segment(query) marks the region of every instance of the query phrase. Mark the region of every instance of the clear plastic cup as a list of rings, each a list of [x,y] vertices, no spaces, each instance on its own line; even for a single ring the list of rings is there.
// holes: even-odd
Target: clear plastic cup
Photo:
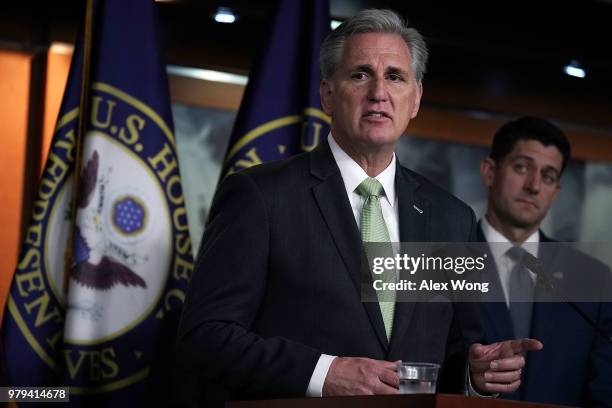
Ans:
[[[399,379],[399,390],[400,394],[435,394],[438,375],[440,365],[435,363],[415,362],[400,362],[397,366],[397,371]]]

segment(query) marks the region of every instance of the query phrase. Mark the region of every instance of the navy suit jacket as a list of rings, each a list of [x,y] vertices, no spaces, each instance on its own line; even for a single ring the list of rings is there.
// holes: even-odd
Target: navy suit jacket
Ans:
[[[303,397],[321,353],[340,356],[365,357],[382,360],[428,361],[443,364],[438,389],[444,392],[461,392],[465,384],[466,355],[470,344],[481,339],[477,305],[445,303],[397,303],[391,340],[387,340],[378,303],[363,303],[360,296],[361,239],[339,170],[328,145],[324,143],[312,152],[283,161],[256,166],[225,178],[214,200],[186,299],[178,335],[177,359],[181,369],[195,375],[199,381],[189,405],[221,406],[226,399],[241,398]],[[476,238],[475,216],[468,206],[413,172],[398,165],[396,176],[401,241],[470,241]]]
[[[539,340],[545,345],[542,351],[527,353],[521,388],[511,394],[502,394],[501,398],[546,403],[579,406],[612,406],[612,344],[606,343],[585,320],[568,303],[534,302],[532,316],[531,337]],[[571,249],[560,251],[540,249],[539,260],[545,265],[554,265],[555,270],[563,270],[565,276],[573,280],[571,284],[580,285],[581,274],[595,274],[605,279],[610,276],[607,267],[590,257]],[[504,302],[481,303],[481,316],[486,342],[490,343],[515,338],[509,310]],[[608,333],[612,333],[612,309],[610,303],[600,302],[583,302],[576,305]],[[478,241],[487,242],[479,224],[478,233]],[[501,288],[498,275],[495,270],[495,276],[490,279],[498,279],[494,287]],[[541,242],[553,242],[541,232]],[[536,285],[536,292],[543,289],[540,285]]]

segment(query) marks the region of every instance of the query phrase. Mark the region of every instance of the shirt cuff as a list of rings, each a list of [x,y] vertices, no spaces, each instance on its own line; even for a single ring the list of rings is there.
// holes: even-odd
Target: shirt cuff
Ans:
[[[469,369],[469,365],[467,365],[467,396],[473,397],[486,398],[497,398],[499,395],[499,393],[487,394],[481,394],[474,389],[471,382],[471,377]]]
[[[306,397],[322,397],[322,393],[324,382],[332,362],[337,356],[333,356],[325,354],[321,354],[311,377],[306,393]]]

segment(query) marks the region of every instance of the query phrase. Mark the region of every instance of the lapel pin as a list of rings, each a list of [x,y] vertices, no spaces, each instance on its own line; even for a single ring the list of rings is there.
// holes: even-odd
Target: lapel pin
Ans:
[[[423,210],[418,207],[417,206],[413,204],[413,208],[421,214],[423,214]]]

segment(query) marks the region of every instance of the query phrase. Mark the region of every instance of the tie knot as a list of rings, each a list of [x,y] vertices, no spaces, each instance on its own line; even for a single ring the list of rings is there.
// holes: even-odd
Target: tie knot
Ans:
[[[523,257],[526,252],[526,250],[520,246],[513,246],[513,247],[509,249],[506,253],[507,256],[511,259],[515,261],[521,261]]]
[[[376,179],[371,177],[367,177],[369,178],[364,179],[355,190],[358,194],[367,199],[368,197],[373,196],[380,197],[384,190],[382,184]]]

